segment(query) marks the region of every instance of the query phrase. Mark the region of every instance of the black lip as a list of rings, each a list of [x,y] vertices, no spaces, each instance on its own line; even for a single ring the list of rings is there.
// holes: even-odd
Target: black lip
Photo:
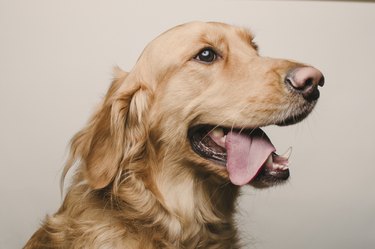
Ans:
[[[259,132],[264,132],[259,128],[248,128],[244,129],[230,128],[214,125],[198,125],[189,129],[188,136],[190,141],[191,147],[194,152],[200,156],[217,164],[224,166],[226,166],[227,158],[226,149],[216,144],[209,136],[209,132],[218,127],[222,128],[225,134],[229,133],[231,130],[239,132],[240,131],[244,133],[251,133],[255,132],[259,130]]]
[[[196,153],[200,156],[206,159],[214,162],[221,165],[226,166],[227,157],[225,149],[217,145],[207,134],[216,126],[212,125],[199,125],[189,129],[188,135],[192,149]]]
[[[290,173],[289,169],[280,171],[271,171],[267,168],[266,167],[262,167],[260,171],[257,175],[250,183],[253,187],[258,188],[265,188],[285,183],[288,178],[290,177]]]
[[[306,118],[309,114],[311,112],[306,112],[296,115],[294,115],[280,122],[276,123],[276,125],[281,126],[286,126],[295,124],[301,121]]]
[[[298,123],[307,117],[311,112],[315,105],[317,101],[313,101],[313,102],[307,104],[302,108],[300,108],[305,110],[298,112],[300,113],[295,113],[291,115],[285,119],[279,122],[275,123],[276,125],[281,126],[285,126],[292,125]]]

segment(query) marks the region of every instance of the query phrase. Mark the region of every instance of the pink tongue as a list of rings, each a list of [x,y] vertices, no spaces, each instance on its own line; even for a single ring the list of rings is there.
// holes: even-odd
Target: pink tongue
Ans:
[[[227,134],[225,145],[227,152],[227,168],[231,182],[236,185],[243,185],[249,183],[257,174],[271,153],[275,151],[275,148],[265,133],[262,130],[258,129],[253,131],[251,135],[235,132],[233,131]]]

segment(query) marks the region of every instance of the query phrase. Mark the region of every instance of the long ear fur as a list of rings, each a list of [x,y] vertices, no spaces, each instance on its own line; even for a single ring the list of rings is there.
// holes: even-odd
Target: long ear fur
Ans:
[[[79,160],[83,171],[83,175],[93,189],[98,189],[106,187],[114,178],[118,171],[128,163],[142,157],[145,147],[148,131],[146,120],[151,96],[149,89],[143,83],[129,81],[128,74],[118,69],[118,77],[113,82],[102,105],[92,118],[88,125],[74,136],[71,143],[71,155],[64,169],[62,180],[75,162]]]

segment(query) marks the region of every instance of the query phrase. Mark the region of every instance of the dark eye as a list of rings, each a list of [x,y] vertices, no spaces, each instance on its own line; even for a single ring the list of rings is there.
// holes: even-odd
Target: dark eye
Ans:
[[[217,58],[217,54],[213,49],[209,48],[206,48],[202,50],[196,55],[195,59],[202,62],[206,63],[210,63],[214,62]]]

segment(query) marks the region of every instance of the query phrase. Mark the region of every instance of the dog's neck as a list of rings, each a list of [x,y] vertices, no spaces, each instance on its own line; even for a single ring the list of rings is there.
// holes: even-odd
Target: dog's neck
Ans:
[[[116,187],[114,183],[103,189],[91,191],[89,186],[83,182],[83,175],[79,171],[72,186],[66,197],[60,212],[70,216],[75,219],[83,212],[80,205],[71,198],[75,196],[88,199],[84,203],[90,203],[93,209],[99,209],[105,205],[108,212],[114,212],[119,224],[123,222],[139,233],[147,234],[150,229],[162,239],[163,243],[167,243],[177,248],[211,248],[207,245],[229,245],[220,248],[229,248],[230,244],[234,249],[237,241],[236,229],[233,220],[233,216],[235,209],[235,202],[239,189],[233,185],[224,183],[215,177],[197,173],[189,164],[163,163],[160,169],[148,171],[155,165],[145,165],[145,162],[138,162],[132,167],[147,169],[147,172],[153,172],[152,177],[130,172],[122,172],[122,177]],[[179,167],[179,171],[174,167]]]
[[[204,234],[211,234],[214,236],[228,234],[235,237],[235,231],[233,219],[236,199],[238,195],[238,188],[231,184],[225,183],[216,176],[211,176],[196,172],[188,162],[179,164],[175,163],[174,164],[166,162],[159,171],[156,172],[154,179],[158,192],[159,197],[158,199],[169,215],[171,222],[167,222],[169,232],[171,237],[178,238],[187,241],[198,237],[202,230],[206,230]],[[168,170],[163,170],[163,168],[168,168]]]

